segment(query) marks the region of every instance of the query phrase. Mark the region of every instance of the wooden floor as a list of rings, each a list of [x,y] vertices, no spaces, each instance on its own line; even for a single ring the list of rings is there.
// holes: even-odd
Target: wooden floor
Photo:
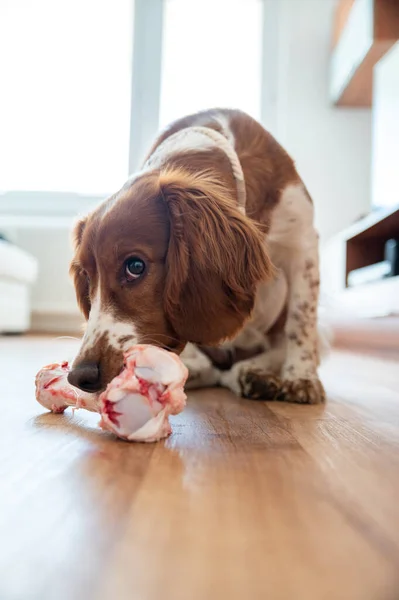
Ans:
[[[0,600],[285,600],[397,600],[399,596],[399,365],[388,358],[377,359],[341,352],[334,353],[323,368],[323,378],[331,400],[323,408],[239,400],[224,390],[191,393],[186,411],[173,419],[174,433],[167,441],[152,445],[123,443],[97,429],[97,415],[67,412],[64,416],[45,413],[34,400],[33,377],[42,364],[73,356],[76,341],[40,338],[0,338],[0,371],[2,386],[0,489]]]

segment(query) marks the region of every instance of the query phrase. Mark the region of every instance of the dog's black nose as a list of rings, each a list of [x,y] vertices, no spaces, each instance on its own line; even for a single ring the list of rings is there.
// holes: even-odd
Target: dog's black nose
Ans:
[[[82,363],[70,371],[68,375],[68,382],[72,385],[86,392],[95,392],[101,389],[100,373],[99,366],[95,363]]]

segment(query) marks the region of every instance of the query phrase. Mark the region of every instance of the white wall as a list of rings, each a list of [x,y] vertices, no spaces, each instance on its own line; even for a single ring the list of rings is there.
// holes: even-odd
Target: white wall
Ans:
[[[367,109],[344,109],[330,106],[328,100],[328,82],[331,33],[335,0],[266,0],[265,31],[271,30],[269,36],[277,40],[266,46],[265,51],[274,52],[272,61],[266,56],[266,67],[270,72],[270,82],[275,89],[265,94],[268,112],[273,113],[270,121],[264,113],[264,122],[293,157],[316,206],[316,223],[323,241],[369,211],[370,202],[371,111]],[[268,82],[266,77],[264,84],[267,88]]]
[[[399,42],[397,42],[391,50],[379,61],[374,70],[373,129],[372,201],[375,206],[394,207],[399,203],[399,77]]]
[[[292,155],[315,203],[317,223],[323,241],[367,211],[370,205],[370,150],[371,119],[369,110],[333,108],[328,105],[328,77],[330,38],[334,0],[265,0],[264,78],[263,91],[263,122]],[[23,248],[33,253],[39,260],[40,268],[39,279],[33,290],[33,306],[36,316],[44,315],[44,320],[52,315],[51,327],[58,323],[60,330],[74,329],[80,318],[68,272],[68,266],[71,255],[70,234],[72,219],[57,217],[48,220],[33,216],[24,223],[10,229],[13,239]],[[148,126],[145,131],[156,128],[157,106],[156,102],[152,109],[153,123],[147,114]],[[130,164],[136,163],[137,157],[132,154]],[[76,209],[68,202],[71,211]],[[140,74],[136,72],[137,81]]]

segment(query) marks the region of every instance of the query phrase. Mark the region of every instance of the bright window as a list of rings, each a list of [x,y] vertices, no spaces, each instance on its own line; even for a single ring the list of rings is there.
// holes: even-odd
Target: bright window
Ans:
[[[256,118],[260,118],[261,86],[262,33],[262,0],[165,0],[161,88],[160,119],[162,127],[176,118],[195,111],[217,106],[241,108]]]
[[[0,190],[38,190],[105,194],[115,190],[127,178],[128,168],[133,14],[133,0],[0,0]]]

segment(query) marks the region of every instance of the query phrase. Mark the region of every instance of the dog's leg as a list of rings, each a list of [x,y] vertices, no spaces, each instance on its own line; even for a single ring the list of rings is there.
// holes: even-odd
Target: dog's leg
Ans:
[[[283,400],[292,402],[315,404],[325,401],[324,389],[318,378],[317,371],[319,360],[319,340],[317,326],[317,302],[319,281],[316,256],[316,260],[308,258],[303,261],[303,269],[296,270],[293,266],[286,324],[281,345],[251,359],[237,363],[227,372],[221,374],[220,383],[237,394],[252,399]]]
[[[214,367],[210,359],[193,344],[188,344],[181,355],[181,358],[188,369],[189,373],[188,379],[186,385],[186,389],[194,389],[208,387],[213,387],[219,384],[220,380],[220,371]]]
[[[325,401],[325,393],[317,374],[317,369],[319,361],[319,343],[317,325],[317,302],[319,282],[318,276],[317,261],[308,257],[302,263],[301,268],[297,265],[298,270],[293,267],[285,333],[286,347],[279,377],[269,373],[269,359],[265,356],[263,362],[261,357],[248,362],[235,365],[237,378],[242,395],[251,398],[275,399],[301,403],[316,404]]]
[[[319,342],[317,312],[318,308],[319,284],[318,237],[314,231],[314,240],[303,249],[292,262],[290,276],[290,293],[289,306],[285,330],[287,347],[286,358],[282,370],[282,395],[286,401],[316,404],[325,401],[325,393],[317,373],[319,362]]]
[[[319,361],[319,344],[317,322],[318,297],[319,293],[318,236],[313,227],[313,207],[303,187],[299,185],[290,187],[283,195],[280,210],[276,217],[277,223],[270,236],[278,249],[278,255],[287,277],[289,290],[286,322],[284,332],[286,352],[279,377],[269,373],[267,353],[262,364],[262,357],[234,366],[236,381],[233,386],[231,379],[224,377],[221,382],[235,391],[239,389],[246,397],[284,400],[294,402],[316,404],[324,401],[325,393],[317,373]]]

